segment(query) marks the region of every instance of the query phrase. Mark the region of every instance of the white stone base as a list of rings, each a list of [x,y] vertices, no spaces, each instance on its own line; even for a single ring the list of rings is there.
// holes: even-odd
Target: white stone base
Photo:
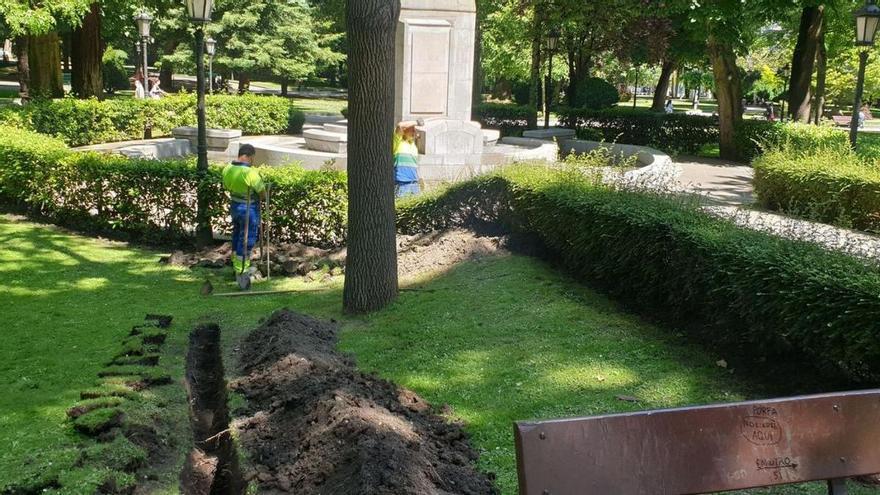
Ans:
[[[306,147],[311,150],[332,153],[347,153],[347,133],[343,134],[324,130],[311,129],[303,131],[303,138],[305,139]]]
[[[242,130],[226,129],[207,129],[207,141],[208,151],[217,156],[227,157],[231,159],[237,157],[242,135]],[[198,145],[197,128],[187,126],[185,127],[179,127],[172,130],[172,136],[177,139],[185,139],[189,141],[192,150],[197,150]]]
[[[561,141],[576,138],[576,132],[574,129],[570,129],[557,127],[552,127],[547,129],[540,129],[528,130],[523,132],[523,137],[526,138],[536,139],[554,141],[552,140]]]

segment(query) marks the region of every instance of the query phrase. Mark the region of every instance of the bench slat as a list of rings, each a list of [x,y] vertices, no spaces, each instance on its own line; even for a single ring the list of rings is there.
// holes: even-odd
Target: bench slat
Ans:
[[[611,494],[681,494],[706,493],[818,480],[825,480],[880,473],[880,389],[772,400],[642,412],[595,417],[536,422],[519,422],[514,425],[521,495]]]

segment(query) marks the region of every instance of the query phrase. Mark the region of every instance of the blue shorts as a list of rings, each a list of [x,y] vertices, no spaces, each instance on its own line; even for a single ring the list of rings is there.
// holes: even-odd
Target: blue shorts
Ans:
[[[407,183],[396,183],[396,196],[400,198],[413,195],[417,195],[421,192],[420,190],[420,186],[418,182],[411,182]]]

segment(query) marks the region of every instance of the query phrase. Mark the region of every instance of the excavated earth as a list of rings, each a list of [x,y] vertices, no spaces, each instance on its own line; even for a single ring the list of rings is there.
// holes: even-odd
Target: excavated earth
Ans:
[[[241,376],[229,385],[247,398],[246,414],[233,423],[252,466],[246,477],[257,481],[261,493],[333,494],[337,495],[408,494],[495,494],[491,476],[477,471],[474,466],[477,456],[461,426],[449,423],[434,413],[432,407],[417,395],[380,378],[359,372],[351,360],[336,350],[338,325],[280,309],[241,343],[239,357]]]
[[[508,237],[482,236],[468,230],[454,229],[410,236],[398,235],[399,275],[403,277],[445,269],[466,260],[507,252]],[[303,276],[311,280],[327,278],[344,273],[346,253],[345,248],[326,250],[295,243],[273,245],[268,249],[270,262],[268,268],[265,262],[260,262],[261,256],[259,247],[255,247],[252,258],[264,275],[268,272],[274,275]],[[226,243],[219,246],[196,252],[177,251],[169,256],[162,258],[160,262],[187,267],[223,268],[231,265],[231,243]]]

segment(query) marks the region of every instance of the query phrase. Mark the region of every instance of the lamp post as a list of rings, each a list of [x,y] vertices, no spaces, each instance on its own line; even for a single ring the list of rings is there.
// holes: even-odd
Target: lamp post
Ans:
[[[545,104],[544,127],[545,129],[549,128],[549,124],[553,89],[553,81],[552,77],[553,67],[553,56],[557,48],[560,37],[560,32],[555,29],[550,32],[548,39],[548,72],[545,87]]]
[[[211,19],[213,7],[213,0],[186,0],[190,21],[196,25],[195,36],[196,40],[197,88],[197,170],[201,179],[207,176],[208,168],[207,145],[207,133],[205,111],[205,69],[204,65],[205,43],[205,36],[204,27]],[[208,211],[208,193],[201,188],[205,187],[205,180],[200,180],[198,192],[196,222],[197,220],[196,235],[197,243],[204,246],[209,244],[213,239]]]
[[[880,8],[876,5],[874,0],[867,0],[866,5],[855,13],[856,35],[856,45],[862,48],[859,53],[859,69],[855,93],[855,97],[850,128],[850,141],[852,148],[856,147],[858,134],[860,109],[862,104],[862,97],[864,86],[865,71],[870,49],[874,45],[875,37],[880,19]]]
[[[208,56],[209,72],[209,93],[213,95],[213,87],[214,83],[213,72],[213,60],[216,50],[216,42],[213,38],[209,37],[205,42],[206,52]]]
[[[142,12],[133,18],[136,23],[141,41],[140,48],[140,54],[142,57],[142,69],[143,79],[142,83],[144,90],[144,96],[148,97],[150,88],[149,83],[148,54],[148,44],[150,40],[150,31],[152,16],[146,12]],[[152,139],[151,123],[149,118],[145,118],[144,129],[144,139]]]

